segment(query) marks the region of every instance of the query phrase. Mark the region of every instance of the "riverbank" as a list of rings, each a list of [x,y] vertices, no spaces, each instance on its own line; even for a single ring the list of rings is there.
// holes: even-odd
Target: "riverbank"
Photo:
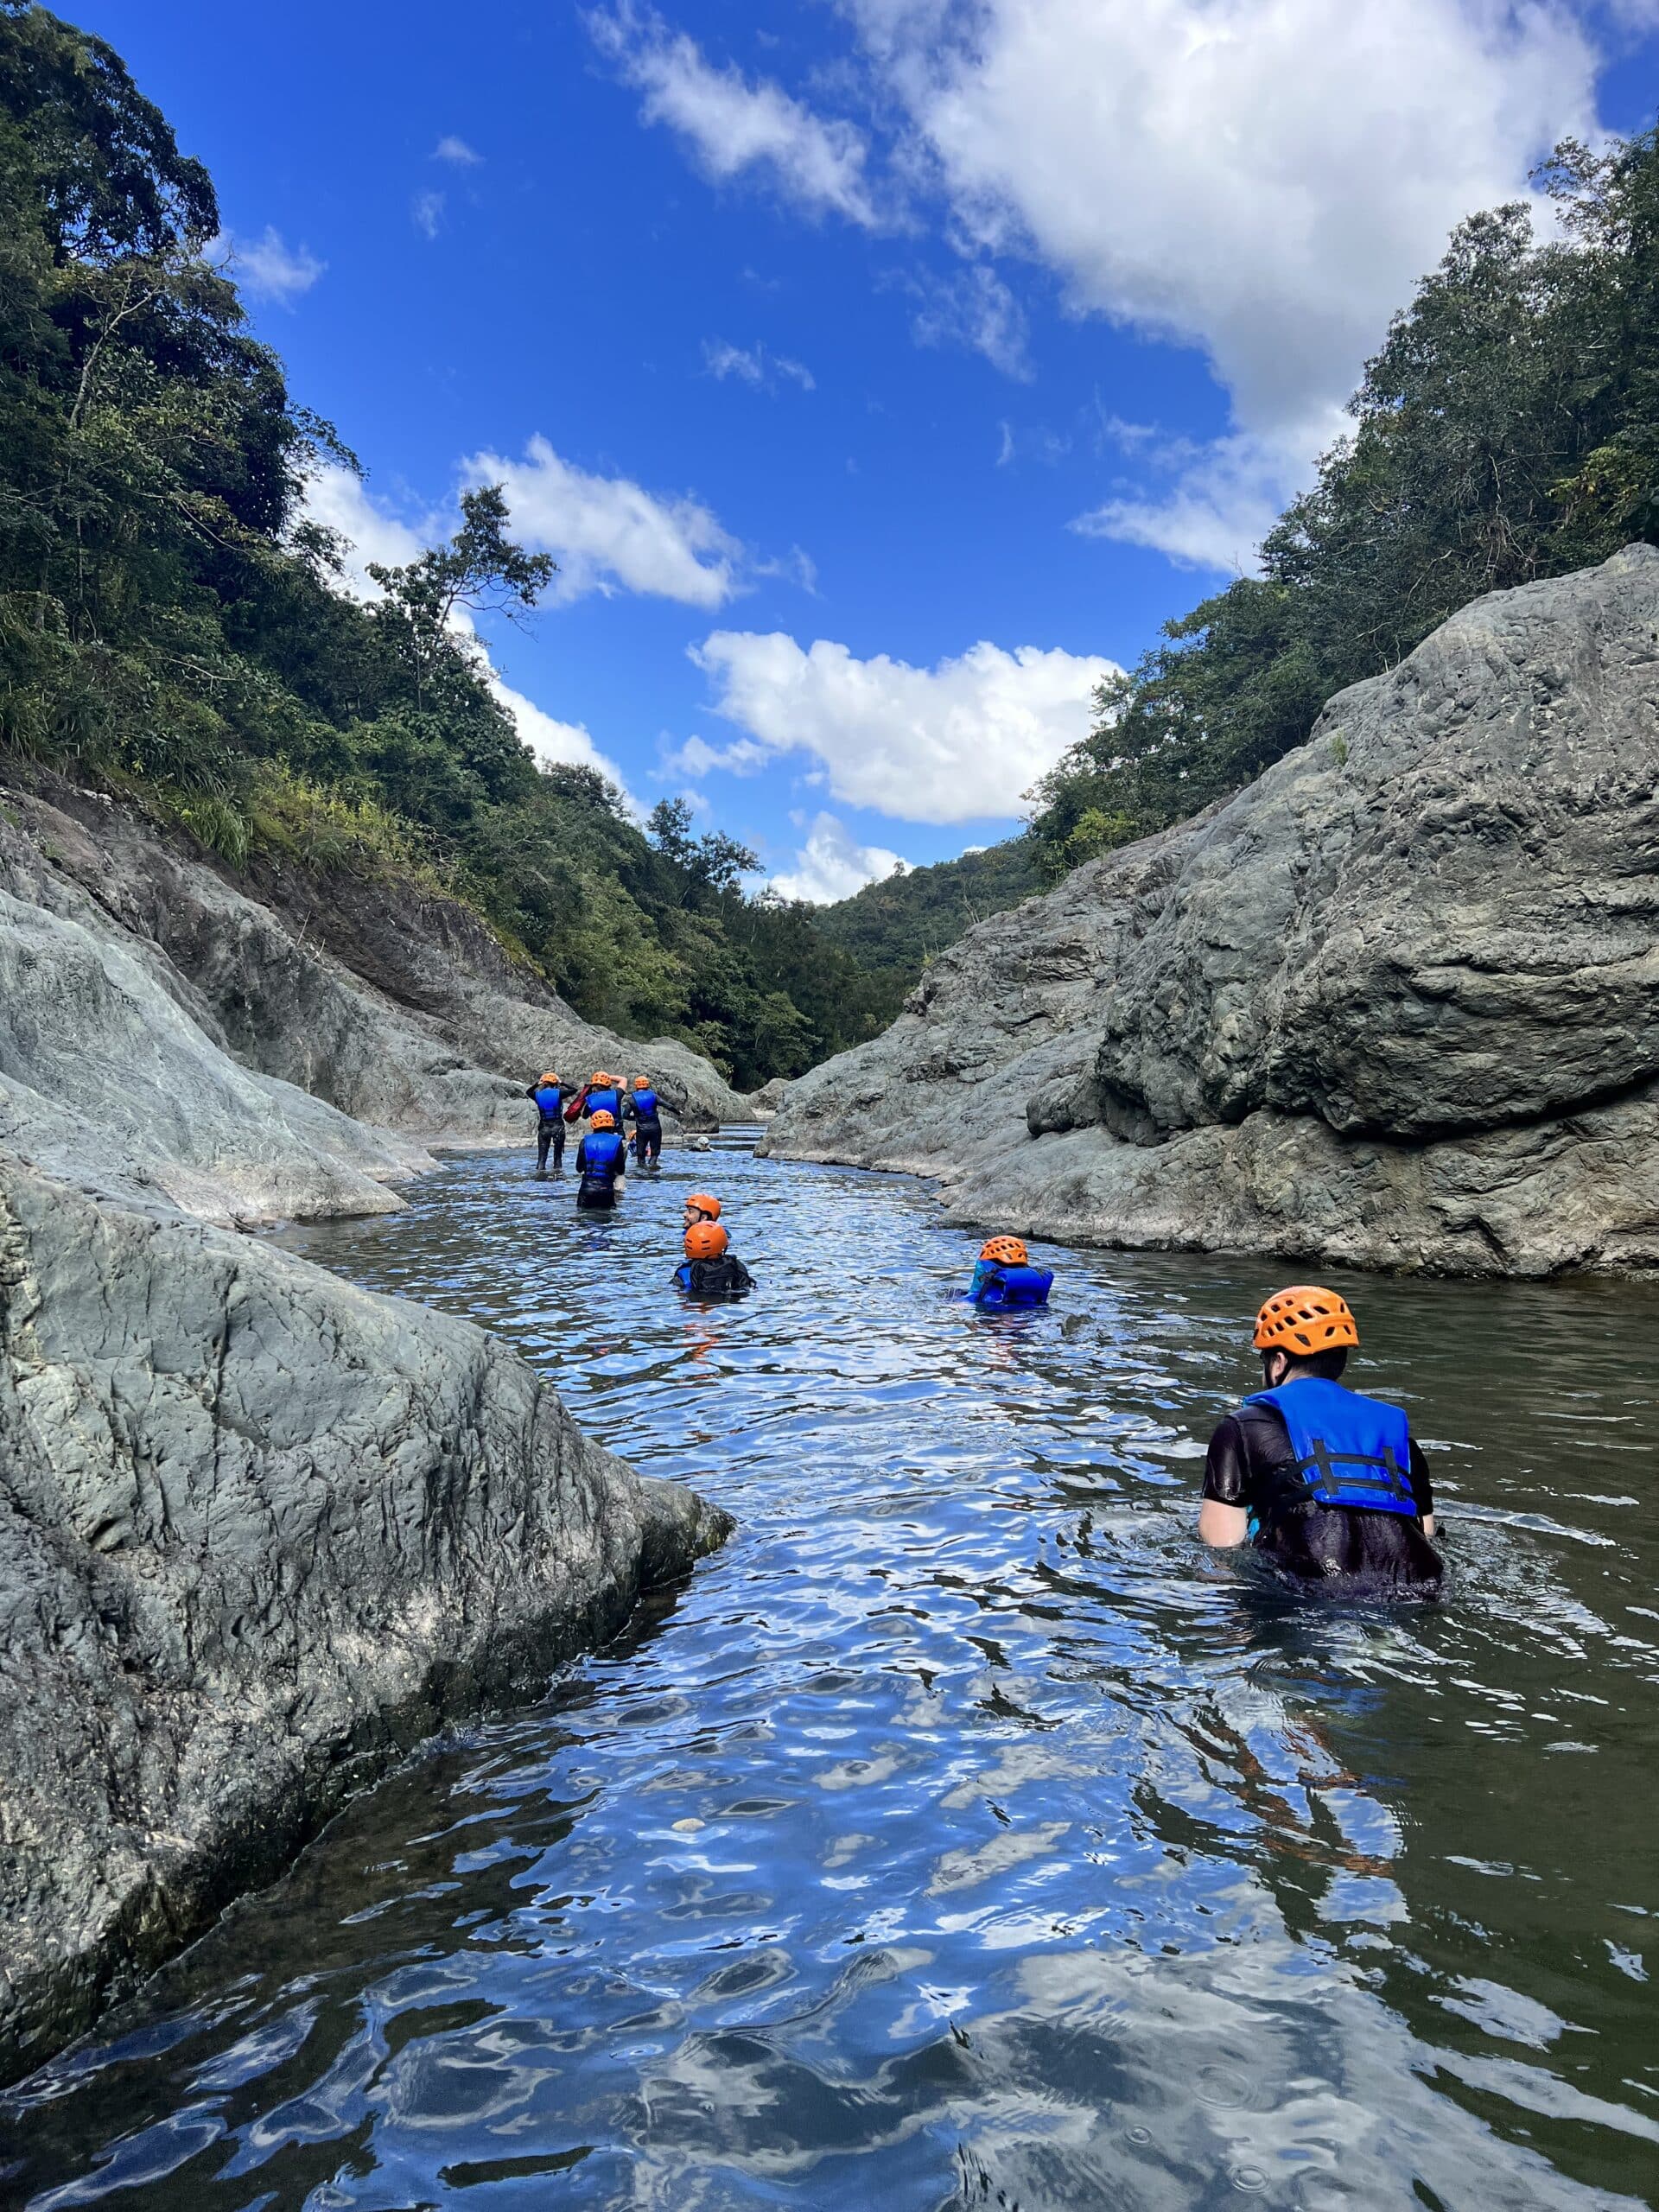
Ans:
[[[709,1065],[676,1044],[638,1045],[578,1022],[454,902],[395,887],[277,869],[239,882],[130,808],[37,771],[0,797],[0,1770],[6,1774],[0,1901],[0,2079],[33,2067],[250,1886],[271,1878],[346,1799],[447,1719],[538,1690],[562,1656],[614,1634],[643,1593],[683,1577],[728,1524],[691,1494],[650,1484],[577,1434],[551,1389],[474,1327],[367,1296],[239,1231],[273,1220],[385,1215],[447,1145],[531,1145],[526,1082],[550,1064],[651,1071],[682,1134],[747,1113]]]
[[[1634,545],[1600,568],[1475,601],[1392,671],[1332,699],[1310,742],[1209,814],[1084,867],[1051,893],[982,924],[935,962],[890,1031],[794,1082],[762,1142],[776,1156],[918,1172],[938,1178],[947,1218],[1090,1246],[1262,1252],[1289,1263],[1485,1275],[1659,1269],[1659,882],[1651,860],[1659,836],[1659,550]]]
[[[19,2196],[67,2188],[140,2212],[338,2195],[347,2206],[552,2198],[586,2212],[626,2204],[865,2204],[924,2212],[963,2196],[1079,2212],[1230,2202],[1623,2212],[1651,2196],[1654,1868],[1644,1842],[1659,1538],[1640,1501],[1655,1429],[1656,1286],[1339,1279],[1368,1339],[1357,1381],[1405,1402],[1430,1449],[1452,1581],[1442,1605],[1370,1611],[1287,1599],[1243,1561],[1206,1555],[1192,1534],[1202,1440],[1253,1371],[1244,1335],[1271,1273],[1250,1260],[1042,1249],[1058,1280],[1048,1314],[988,1320],[956,1300],[976,1247],[909,1180],[731,1157],[715,1182],[759,1292],[739,1307],[689,1309],[666,1281],[681,1195],[708,1168],[681,1157],[601,1224],[496,1154],[447,1162],[398,1216],[284,1232],[284,1249],[484,1324],[558,1389],[581,1428],[647,1473],[716,1499],[740,1522],[719,1558],[531,1708],[456,1735],[353,1802],[280,1884],[248,1902],[0,2115]]]

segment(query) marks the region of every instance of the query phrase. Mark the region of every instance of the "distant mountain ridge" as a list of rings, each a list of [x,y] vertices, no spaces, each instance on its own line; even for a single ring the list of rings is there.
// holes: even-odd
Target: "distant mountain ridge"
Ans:
[[[891,996],[890,1020],[929,963],[953,945],[973,926],[1046,888],[1033,841],[1024,835],[868,884],[852,896],[817,910],[812,918],[818,931],[876,977]]]

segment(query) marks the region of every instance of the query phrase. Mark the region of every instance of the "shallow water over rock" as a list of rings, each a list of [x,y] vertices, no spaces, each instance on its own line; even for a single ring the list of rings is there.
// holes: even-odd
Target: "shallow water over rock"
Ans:
[[[562,1676],[542,1707],[456,1737],[352,1806],[277,1888],[246,1903],[82,2047],[0,2101],[0,2198],[37,2209],[496,2206],[1157,2208],[1583,2208],[1653,2202],[1659,2170],[1659,1854],[1653,1847],[1659,1554],[1649,1505],[1659,1451],[1658,1290],[1348,1280],[1371,1354],[1354,1379],[1406,1401],[1433,1459],[1453,1580],[1442,1603],[1365,1611],[1286,1593],[1250,1560],[1205,1555],[1192,1534],[1202,1439],[1249,1376],[1240,1324],[1273,1281],[1259,1262],[1044,1251],[1059,1279],[1047,1314],[986,1320],[956,1301],[976,1240],[938,1228],[921,1186],[854,1172],[679,1154],[608,1223],[574,1214],[570,1185],[531,1183],[521,1155],[464,1158],[420,1185],[405,1216],[295,1234],[299,1247],[368,1285],[416,1296],[498,1327],[556,1380],[584,1427],[649,1471],[686,1478],[740,1518],[732,1543],[608,1653]],[[671,1289],[683,1189],[713,1183],[760,1291],[741,1307],[689,1309]]]

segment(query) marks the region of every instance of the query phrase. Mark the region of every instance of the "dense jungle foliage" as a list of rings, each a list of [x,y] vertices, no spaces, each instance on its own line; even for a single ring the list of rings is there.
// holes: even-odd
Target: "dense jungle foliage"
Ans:
[[[928,963],[977,923],[1046,888],[1037,850],[1029,838],[1020,836],[867,885],[849,899],[813,911],[816,927],[890,988],[893,1014]]]
[[[276,355],[250,335],[233,283],[208,255],[220,226],[213,185],[108,46],[24,0],[0,0],[0,747],[97,778],[184,828],[233,868],[268,853],[308,864],[420,874],[467,899],[585,1014],[635,1035],[672,1033],[706,1051],[746,1087],[876,1032],[891,1011],[892,988],[816,931],[807,909],[741,891],[753,857],[725,837],[693,837],[683,808],[662,807],[642,832],[601,778],[581,768],[540,768],[489,691],[464,626],[468,616],[526,611],[550,579],[551,563],[512,544],[498,492],[469,494],[457,537],[404,569],[376,571],[383,598],[365,607],[338,588],[338,547],[302,516],[306,474],[320,459],[350,460],[332,429],[292,402]]]
[[[1659,542],[1659,134],[1650,131],[1599,155],[1569,141],[1539,176],[1560,216],[1560,235],[1540,241],[1525,206],[1502,207],[1461,225],[1443,262],[1394,322],[1349,407],[1356,427],[1322,459],[1314,486],[1290,506],[1263,543],[1260,576],[1242,577],[1173,622],[1132,674],[1100,691],[1095,728],[1033,791],[1031,830],[1051,880],[1096,853],[1185,817],[1247,782],[1307,736],[1324,703],[1342,687],[1394,666],[1449,614],[1479,594],[1597,563],[1632,540]]]

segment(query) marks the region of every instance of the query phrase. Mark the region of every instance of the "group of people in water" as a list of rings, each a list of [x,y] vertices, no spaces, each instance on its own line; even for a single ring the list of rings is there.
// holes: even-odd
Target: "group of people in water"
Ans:
[[[642,1173],[659,1173],[663,1133],[658,1097],[649,1077],[637,1074],[626,1082],[601,1069],[568,1095],[557,1071],[547,1071],[525,1091],[537,1110],[536,1176],[551,1175],[562,1178],[568,1127],[585,1119],[588,1126],[578,1142],[575,1162],[578,1179],[575,1204],[582,1211],[613,1211],[624,1190],[630,1153]],[[683,1261],[673,1279],[688,1294],[702,1299],[741,1297],[753,1287],[753,1279],[731,1248],[719,1198],[707,1192],[693,1192],[684,1202]]]
[[[1360,1338],[1351,1309],[1337,1292],[1300,1284],[1277,1293],[1259,1308],[1251,1344],[1262,1357],[1263,1385],[1220,1422],[1208,1444],[1198,1533],[1218,1549],[1251,1544],[1298,1580],[1433,1588],[1444,1568],[1434,1546],[1434,1505],[1427,1464],[1402,1409],[1352,1390],[1340,1379]],[[630,1146],[621,1124],[632,1121],[632,1153],[643,1173],[658,1172],[663,1134],[657,1096],[648,1077],[635,1075],[627,1085],[601,1070],[569,1096],[553,1072],[528,1090],[538,1109],[537,1174],[562,1173],[566,1127],[584,1117],[589,1124],[576,1149],[579,1208],[613,1208],[623,1184]],[[732,1249],[717,1197],[696,1192],[684,1201],[684,1257],[673,1280],[696,1299],[739,1298],[753,1287],[753,1277]],[[1022,1239],[1001,1234],[984,1242],[963,1298],[986,1313],[1026,1311],[1047,1305],[1053,1272],[1033,1265]]]

